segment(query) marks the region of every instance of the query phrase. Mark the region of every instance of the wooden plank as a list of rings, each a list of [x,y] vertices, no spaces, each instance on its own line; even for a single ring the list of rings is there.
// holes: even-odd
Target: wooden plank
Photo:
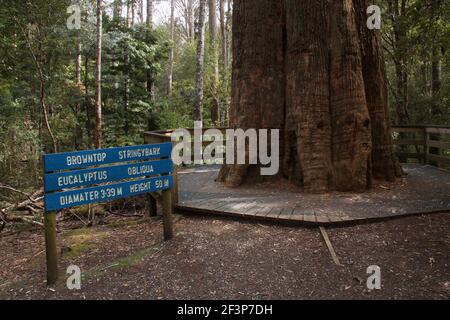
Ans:
[[[294,208],[283,208],[279,216],[279,219],[290,220],[294,210]]]
[[[400,140],[395,140],[392,142],[396,145],[401,145],[405,146],[410,145],[415,145],[419,146],[424,145],[425,141],[423,140],[414,140],[402,139]]]
[[[221,201],[215,200],[217,201],[212,200],[206,203],[207,204],[200,205],[200,208],[203,209],[214,211],[218,211],[219,209],[229,203],[225,201]]]
[[[440,134],[450,134],[450,128],[446,127],[442,128],[436,128],[430,127],[426,128],[426,130],[427,133]]]
[[[183,203],[184,206],[190,206],[194,208],[198,207],[202,204],[206,202],[210,201],[211,198],[213,198],[212,196],[210,197],[205,197],[197,198],[189,200],[185,200]]]
[[[396,153],[398,157],[402,157],[418,159],[422,159],[424,158],[424,154],[420,153],[410,153],[398,152]]]
[[[256,214],[256,216],[263,217],[265,217],[272,209],[272,207],[269,207],[267,206],[265,207]]]
[[[311,214],[311,215],[304,214],[304,221],[307,222],[315,222],[313,223],[317,222],[316,219],[315,214]]]
[[[246,211],[245,214],[248,215],[255,216],[257,213],[262,207],[260,205],[256,204],[257,205],[253,206]]]
[[[257,216],[259,216],[261,214],[265,214],[265,211],[266,213],[268,207],[265,205],[258,204],[258,209],[254,211],[254,215]]]
[[[329,223],[330,221],[330,220],[327,215],[326,213],[319,213],[315,212],[316,222],[321,223]]]
[[[325,241],[327,247],[332,257],[334,263],[339,266],[343,266],[340,262],[336,253],[333,247],[326,231],[324,227],[320,226],[319,228],[323,238]]]
[[[283,208],[277,207],[273,207],[271,211],[269,211],[267,215],[266,216],[266,217],[271,218],[278,218],[279,214],[280,215]]]
[[[393,132],[404,133],[421,133],[423,129],[419,127],[418,128],[408,127],[393,127],[392,130]]]
[[[305,216],[302,210],[300,209],[295,207],[292,212],[290,219],[293,220],[299,221],[303,221],[305,220],[304,218]]]
[[[232,202],[221,208],[221,210],[228,211],[226,212],[232,213],[241,214],[243,209],[244,209],[250,204],[243,202],[246,200],[239,201],[239,202],[235,200],[235,201]]]
[[[449,157],[441,156],[430,154],[428,154],[428,160],[431,161],[435,161],[439,163],[440,164],[449,165],[450,167],[450,159]]]
[[[450,149],[450,142],[446,141],[440,141],[432,140],[428,140],[428,145],[429,147],[433,147],[443,149]]]
[[[258,203],[254,201],[250,203],[252,204],[248,206],[242,211],[243,214],[250,215],[254,215],[251,213],[255,210],[254,209],[258,207]]]

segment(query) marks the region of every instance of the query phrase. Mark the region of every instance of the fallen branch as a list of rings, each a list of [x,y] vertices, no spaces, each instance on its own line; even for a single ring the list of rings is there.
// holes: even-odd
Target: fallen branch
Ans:
[[[18,193],[27,197],[29,201],[33,202],[33,203],[38,201],[41,199],[33,199],[37,196],[42,193],[43,193],[43,189],[40,189],[31,195],[30,195],[25,192],[14,188],[10,186],[0,184],[0,189],[8,190],[13,192]]]
[[[332,257],[334,263],[338,266],[343,266],[340,262],[337,256],[326,231],[324,227],[320,226],[319,228],[327,247]]]
[[[39,222],[27,217],[18,216],[14,216],[12,217],[8,217],[6,221],[9,222],[25,222],[34,224],[39,226],[44,227],[44,224],[40,222]]]

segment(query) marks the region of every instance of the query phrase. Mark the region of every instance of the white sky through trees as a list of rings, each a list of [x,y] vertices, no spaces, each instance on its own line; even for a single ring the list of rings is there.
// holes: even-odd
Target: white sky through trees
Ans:
[[[169,21],[170,16],[170,0],[154,0],[154,11],[153,13],[154,23],[158,25]],[[114,0],[105,1],[107,9],[108,14],[112,14],[112,5]],[[147,0],[144,0],[144,18],[145,20],[147,15],[146,12]],[[124,0],[122,16],[126,17],[126,4]],[[176,11],[175,13],[176,17],[178,14]]]

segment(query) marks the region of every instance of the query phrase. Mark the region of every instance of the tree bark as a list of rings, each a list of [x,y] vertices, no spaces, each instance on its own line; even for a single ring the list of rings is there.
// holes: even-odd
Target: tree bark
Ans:
[[[361,192],[370,187],[373,177],[392,180],[401,174],[392,150],[389,121],[384,63],[382,57],[378,31],[370,30],[366,27],[368,0],[307,1],[287,0],[236,0],[234,4],[233,25],[233,61],[231,118],[232,126],[244,129],[253,128],[279,128],[284,131],[280,144],[280,152],[283,157],[281,168],[283,176],[311,193],[320,193],[332,190]],[[258,165],[224,165],[218,178],[230,186],[238,186],[244,182],[260,179]]]
[[[232,92],[230,112],[230,127],[246,129],[253,128],[282,128],[284,123],[285,89],[283,39],[284,35],[283,24],[284,11],[282,1],[266,0],[242,0],[234,2],[233,23],[233,36],[232,49],[233,55],[232,86]],[[229,186],[238,186],[245,180],[250,181],[258,178],[258,172],[256,166],[242,165],[235,165],[223,166],[218,178]]]

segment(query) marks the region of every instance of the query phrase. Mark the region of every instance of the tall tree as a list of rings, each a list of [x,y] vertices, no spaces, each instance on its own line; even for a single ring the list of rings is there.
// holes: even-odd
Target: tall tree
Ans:
[[[103,4],[103,0],[97,0],[97,24],[96,47],[96,53],[97,57],[96,61],[95,84],[96,82],[95,97],[95,125],[94,140],[96,148],[101,148],[102,142],[102,93],[101,89],[102,85],[101,77],[102,65],[102,20]]]
[[[194,120],[203,122],[203,87],[204,65],[205,39],[205,24],[206,4],[206,0],[199,0],[199,13],[197,27],[197,38],[196,69],[196,84],[195,97]]]
[[[153,76],[151,70],[147,70],[147,80],[146,82],[147,92],[149,95],[150,100],[152,101],[155,99],[154,92],[154,81]],[[147,0],[147,5],[146,9],[147,13],[146,20],[146,24],[148,28],[152,28],[153,26],[153,13],[154,5],[153,0]]]
[[[292,182],[303,186],[307,192],[325,192],[329,190],[352,191],[362,191],[371,186],[373,176],[391,180],[402,173],[394,157],[390,137],[390,130],[387,108],[386,84],[378,31],[366,28],[367,16],[357,16],[361,12],[366,13],[368,1],[364,0],[307,1],[287,0],[236,0],[234,4],[233,27],[233,58],[231,126],[242,128],[279,128],[283,130],[280,148],[283,155],[281,173]],[[260,179],[258,165],[224,165],[218,178],[230,186],[236,186],[246,181]]]
[[[208,0],[209,14],[209,41],[211,56],[213,72],[212,77],[212,87],[211,89],[214,102],[211,108],[211,120],[213,123],[217,123],[219,119],[220,109],[220,103],[217,95],[219,80],[219,63],[217,35],[217,21],[216,14],[217,4],[216,0]]]
[[[218,0],[220,1],[219,6],[220,26],[221,34],[221,45],[222,63],[222,67],[224,73],[228,68],[228,54],[227,41],[228,43],[227,36],[226,18],[225,15],[225,4],[226,0]]]
[[[122,0],[114,0],[113,5],[113,19],[120,19],[122,12]]]
[[[169,57],[169,62],[167,80],[167,94],[170,95],[172,91],[173,81],[174,56],[174,48],[175,42],[174,44],[175,26],[175,0],[169,0],[171,1],[170,6],[170,39],[172,43],[170,50]]]
[[[183,26],[183,30],[184,38],[189,42],[193,41],[194,37],[194,14],[196,10],[198,0],[176,0],[176,7],[178,12],[180,16],[184,22]]]
[[[146,12],[147,14],[146,19],[146,23],[148,27],[152,27],[153,25],[153,16],[154,4],[154,0],[147,0]]]

